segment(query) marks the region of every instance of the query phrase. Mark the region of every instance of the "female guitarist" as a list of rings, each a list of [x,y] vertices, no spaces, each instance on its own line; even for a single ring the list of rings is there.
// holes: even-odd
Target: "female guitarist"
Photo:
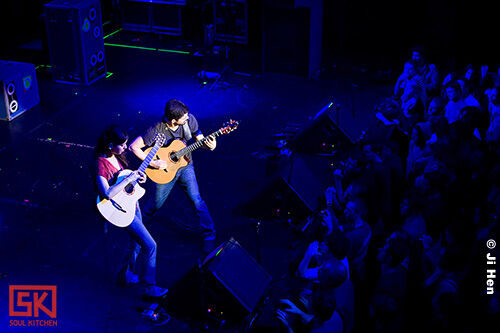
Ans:
[[[164,296],[168,290],[155,285],[157,244],[142,222],[141,210],[137,202],[135,215],[134,219],[130,225],[125,228],[130,236],[130,245],[124,261],[118,275],[118,284],[125,285],[132,283],[145,282],[147,286],[145,292],[146,296],[157,297]],[[139,171],[135,171],[119,183],[115,184],[119,172],[126,168],[128,164],[124,153],[127,148],[128,135],[116,126],[110,126],[99,137],[95,150],[95,161],[97,189],[101,197],[108,199],[124,189],[127,184],[134,181],[145,182],[146,178],[145,174]],[[136,267],[136,260],[141,250],[145,252],[146,263],[143,268]],[[135,270],[139,275],[134,274]]]

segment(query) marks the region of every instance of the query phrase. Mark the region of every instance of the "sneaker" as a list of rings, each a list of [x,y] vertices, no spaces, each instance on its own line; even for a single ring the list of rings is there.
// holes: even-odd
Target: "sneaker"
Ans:
[[[144,295],[144,296],[153,297],[161,297],[165,295],[168,291],[168,289],[166,288],[162,288],[158,286],[154,285],[149,285],[146,289]]]
[[[125,274],[121,273],[118,274],[117,283],[118,286],[126,286],[131,284],[135,284],[139,283],[139,279],[138,275],[133,273],[127,270]]]

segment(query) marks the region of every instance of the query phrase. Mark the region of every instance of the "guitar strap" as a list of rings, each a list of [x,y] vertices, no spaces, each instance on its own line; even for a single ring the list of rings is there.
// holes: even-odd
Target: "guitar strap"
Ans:
[[[187,120],[183,126],[183,129],[186,142],[187,142],[192,138],[192,134],[190,129],[189,126],[188,122]]]

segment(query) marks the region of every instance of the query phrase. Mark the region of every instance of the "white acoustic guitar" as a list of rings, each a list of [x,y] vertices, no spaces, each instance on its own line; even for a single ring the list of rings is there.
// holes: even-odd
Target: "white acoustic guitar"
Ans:
[[[135,180],[126,185],[124,189],[109,199],[97,197],[97,207],[102,216],[111,223],[119,227],[126,227],[131,224],[135,216],[137,202],[145,193],[145,189],[138,185],[138,180]],[[143,161],[138,170],[144,172],[160,147],[162,146],[165,140],[165,136],[159,132],[156,137],[156,141],[154,146]],[[124,179],[134,171],[126,169],[120,172],[117,177],[116,184],[118,184],[123,181],[127,181]]]

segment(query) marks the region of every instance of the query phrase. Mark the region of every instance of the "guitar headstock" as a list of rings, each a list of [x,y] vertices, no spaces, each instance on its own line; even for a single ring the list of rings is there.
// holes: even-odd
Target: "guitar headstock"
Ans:
[[[239,123],[239,122],[235,120],[231,120],[227,122],[220,128],[220,132],[223,134],[228,134],[233,131],[238,127]]]
[[[162,146],[164,143],[166,139],[165,135],[162,133],[157,133],[155,137],[155,145]]]

